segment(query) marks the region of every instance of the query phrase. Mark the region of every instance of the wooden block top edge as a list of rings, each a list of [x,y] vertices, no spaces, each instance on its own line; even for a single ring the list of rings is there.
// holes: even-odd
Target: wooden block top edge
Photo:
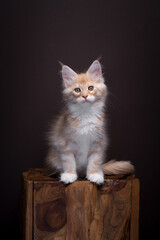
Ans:
[[[44,168],[31,168],[27,171],[22,173],[23,180],[24,179],[26,180],[30,181],[28,180],[35,181],[59,181],[59,179],[58,175],[48,176],[47,170]],[[112,180],[121,179],[125,179],[127,180],[136,178],[134,173],[130,175],[105,175],[104,179],[114,179]],[[80,181],[88,181],[85,179],[77,179]]]

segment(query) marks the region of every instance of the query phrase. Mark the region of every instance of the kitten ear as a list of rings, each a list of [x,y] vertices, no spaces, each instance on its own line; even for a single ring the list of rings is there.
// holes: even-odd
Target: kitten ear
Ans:
[[[62,75],[64,86],[67,87],[71,86],[77,77],[77,73],[75,73],[72,69],[65,65],[63,65],[62,68]]]
[[[87,72],[87,73],[93,77],[93,80],[98,81],[96,82],[103,81],[102,70],[100,62],[97,60],[95,60],[89,68]]]

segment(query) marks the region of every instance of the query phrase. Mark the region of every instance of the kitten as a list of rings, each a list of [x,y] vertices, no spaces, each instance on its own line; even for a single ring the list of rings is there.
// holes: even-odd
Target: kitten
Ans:
[[[105,102],[107,94],[107,88],[104,82],[101,66],[99,61],[95,60],[89,68],[87,72],[85,73],[78,74],[66,65],[62,65],[63,92],[63,96],[66,104],[62,112],[52,126],[49,136],[50,149],[47,158],[47,163],[50,168],[60,172],[60,180],[67,184],[75,181],[79,176],[84,177],[86,176],[89,181],[101,184],[104,182],[104,174],[128,174],[134,172],[134,167],[129,162],[123,161],[117,162],[113,160],[103,165],[105,158],[105,153],[108,141],[107,139],[105,125]]]

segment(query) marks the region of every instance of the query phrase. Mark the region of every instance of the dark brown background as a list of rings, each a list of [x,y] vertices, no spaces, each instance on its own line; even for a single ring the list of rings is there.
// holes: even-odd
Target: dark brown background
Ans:
[[[1,94],[2,98],[1,117],[2,122],[1,127],[2,144],[1,163],[1,201],[0,208],[1,228],[5,234],[7,240],[19,236],[18,213],[21,173],[31,167],[42,167],[46,153],[45,134],[50,121],[59,111],[62,104],[61,91],[60,67],[56,61],[60,60],[70,66],[75,70],[81,71],[86,70],[96,57],[102,55],[106,83],[110,92],[107,105],[108,119],[108,129],[110,140],[110,145],[108,151],[108,158],[129,159],[133,162],[136,168],[136,175],[141,179],[140,239],[156,239],[152,236],[159,231],[159,217],[158,212],[160,199],[158,194],[159,184],[159,123],[160,119],[158,114],[159,106],[159,78],[159,29],[160,11],[157,3],[151,0],[145,1],[137,0],[133,1],[125,0],[44,0],[29,1],[25,0],[4,1],[4,18],[3,45],[3,78],[1,82]]]

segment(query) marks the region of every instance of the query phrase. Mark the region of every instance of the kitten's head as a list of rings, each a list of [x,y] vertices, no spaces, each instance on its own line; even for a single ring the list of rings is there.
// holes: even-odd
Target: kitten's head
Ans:
[[[101,66],[98,60],[95,60],[89,68],[87,72],[85,73],[78,74],[75,72],[69,67],[65,65],[62,65],[62,75],[63,81],[64,91],[63,91],[65,99],[73,103],[81,103],[79,104],[92,103],[98,101],[104,101],[106,96],[107,90],[106,86],[104,83]]]

